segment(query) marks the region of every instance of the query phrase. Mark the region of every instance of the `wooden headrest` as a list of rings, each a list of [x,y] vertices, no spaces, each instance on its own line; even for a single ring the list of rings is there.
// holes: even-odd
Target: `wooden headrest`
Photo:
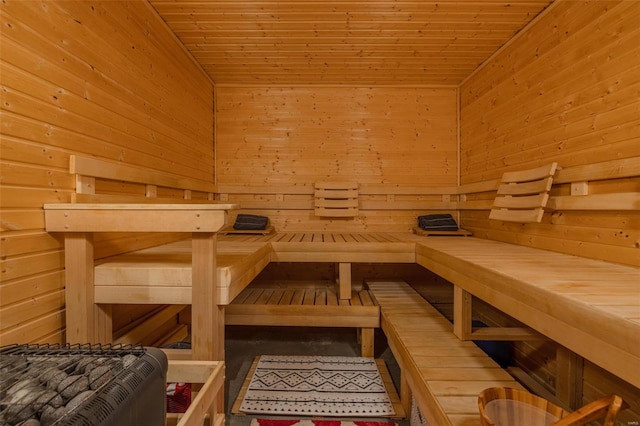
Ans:
[[[557,168],[556,162],[538,168],[504,173],[489,217],[490,219],[514,222],[529,223],[540,223],[547,203],[555,172]]]

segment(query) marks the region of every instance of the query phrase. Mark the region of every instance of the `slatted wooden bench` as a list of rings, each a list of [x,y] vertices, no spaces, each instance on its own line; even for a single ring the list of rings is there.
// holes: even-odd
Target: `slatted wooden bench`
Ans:
[[[372,302],[367,290],[355,290],[351,280],[351,263],[415,263],[415,243],[407,240],[415,237],[410,234],[374,233],[338,233],[304,232],[295,233],[279,232],[270,235],[242,236],[228,235],[219,237],[222,244],[231,241],[256,244],[268,242],[272,249],[271,262],[313,262],[336,263],[338,272],[336,288],[330,286],[298,288],[294,285],[283,287],[278,284],[248,288],[226,308],[226,323],[232,325],[316,326],[321,327],[353,327],[359,330],[362,356],[373,356],[374,329],[379,327],[380,321],[379,308]]]
[[[381,309],[381,326],[391,350],[401,369],[401,399],[404,410],[409,413],[412,395],[428,425],[480,425],[480,416],[478,411],[477,396],[484,389],[495,386],[504,386],[522,389],[521,385],[476,345],[472,342],[462,341],[453,334],[451,323],[404,281],[368,281],[367,285],[374,299]]]
[[[351,273],[352,263],[415,263],[415,243],[417,236],[407,233],[367,232],[279,232],[267,235],[224,235],[219,238],[221,242],[231,241],[238,242],[268,242],[272,248],[271,262],[306,262],[333,263],[337,265],[338,275],[338,295],[340,299],[350,299],[352,290]]]
[[[361,343],[361,356],[373,357],[374,329],[380,326],[380,308],[374,304],[367,290],[353,290],[349,299],[340,299],[335,289],[329,286],[306,286],[285,284],[281,286],[273,285],[254,285],[246,289],[226,307],[226,324],[231,325],[277,326],[326,327],[352,327],[358,329]]]

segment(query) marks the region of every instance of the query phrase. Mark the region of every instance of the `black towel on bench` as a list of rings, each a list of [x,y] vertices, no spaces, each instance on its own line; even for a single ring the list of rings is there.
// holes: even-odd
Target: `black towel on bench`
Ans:
[[[268,217],[264,216],[244,214],[238,214],[234,223],[233,228],[236,230],[263,230],[267,228],[268,222]]]
[[[454,218],[449,214],[431,214],[431,215],[418,216],[418,225],[421,229],[425,230],[438,231],[458,231],[458,227],[456,222]]]

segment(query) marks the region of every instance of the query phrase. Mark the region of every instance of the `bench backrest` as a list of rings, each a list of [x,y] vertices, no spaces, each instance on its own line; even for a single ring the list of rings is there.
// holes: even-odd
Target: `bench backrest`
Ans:
[[[568,185],[568,190],[551,194],[546,207],[549,210],[590,210],[594,211],[619,210],[637,210],[640,205],[640,191],[627,189],[635,187],[633,183],[621,185],[610,185],[609,182],[620,182],[624,179],[638,179],[640,175],[640,157],[628,158],[587,165],[559,168],[552,179],[554,188]],[[463,184],[458,189],[460,200],[458,204],[458,210],[490,210],[494,204],[495,193],[502,182],[499,178],[470,184]],[[597,187],[596,192],[592,189]]]
[[[70,172],[75,177],[75,192],[71,197],[71,203],[156,203],[160,204],[193,203],[199,204],[213,202],[215,187],[213,183],[203,181],[139,166],[134,166],[98,158],[73,155],[70,158]],[[98,233],[95,237],[95,259],[107,257],[126,252],[150,247],[171,242],[186,237],[180,233],[126,233],[122,234]]]
[[[95,203],[162,203],[190,202],[199,203],[214,200],[215,185],[212,183],[143,167],[134,166],[96,158],[71,155],[70,160],[70,173],[75,174],[76,192],[72,196],[72,202]]]
[[[503,174],[489,219],[524,223],[533,222],[540,222],[544,213],[544,209],[547,204],[554,174],[558,163],[551,164],[532,169],[515,172],[508,172]]]

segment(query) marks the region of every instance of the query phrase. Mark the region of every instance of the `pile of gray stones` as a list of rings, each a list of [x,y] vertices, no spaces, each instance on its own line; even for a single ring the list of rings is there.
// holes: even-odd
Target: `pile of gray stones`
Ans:
[[[102,386],[109,382],[121,371],[133,363],[139,357],[132,354],[126,354],[122,356],[99,356],[85,355],[51,356],[9,355],[0,357],[0,425],[21,426],[50,426],[61,420],[94,394]]]

